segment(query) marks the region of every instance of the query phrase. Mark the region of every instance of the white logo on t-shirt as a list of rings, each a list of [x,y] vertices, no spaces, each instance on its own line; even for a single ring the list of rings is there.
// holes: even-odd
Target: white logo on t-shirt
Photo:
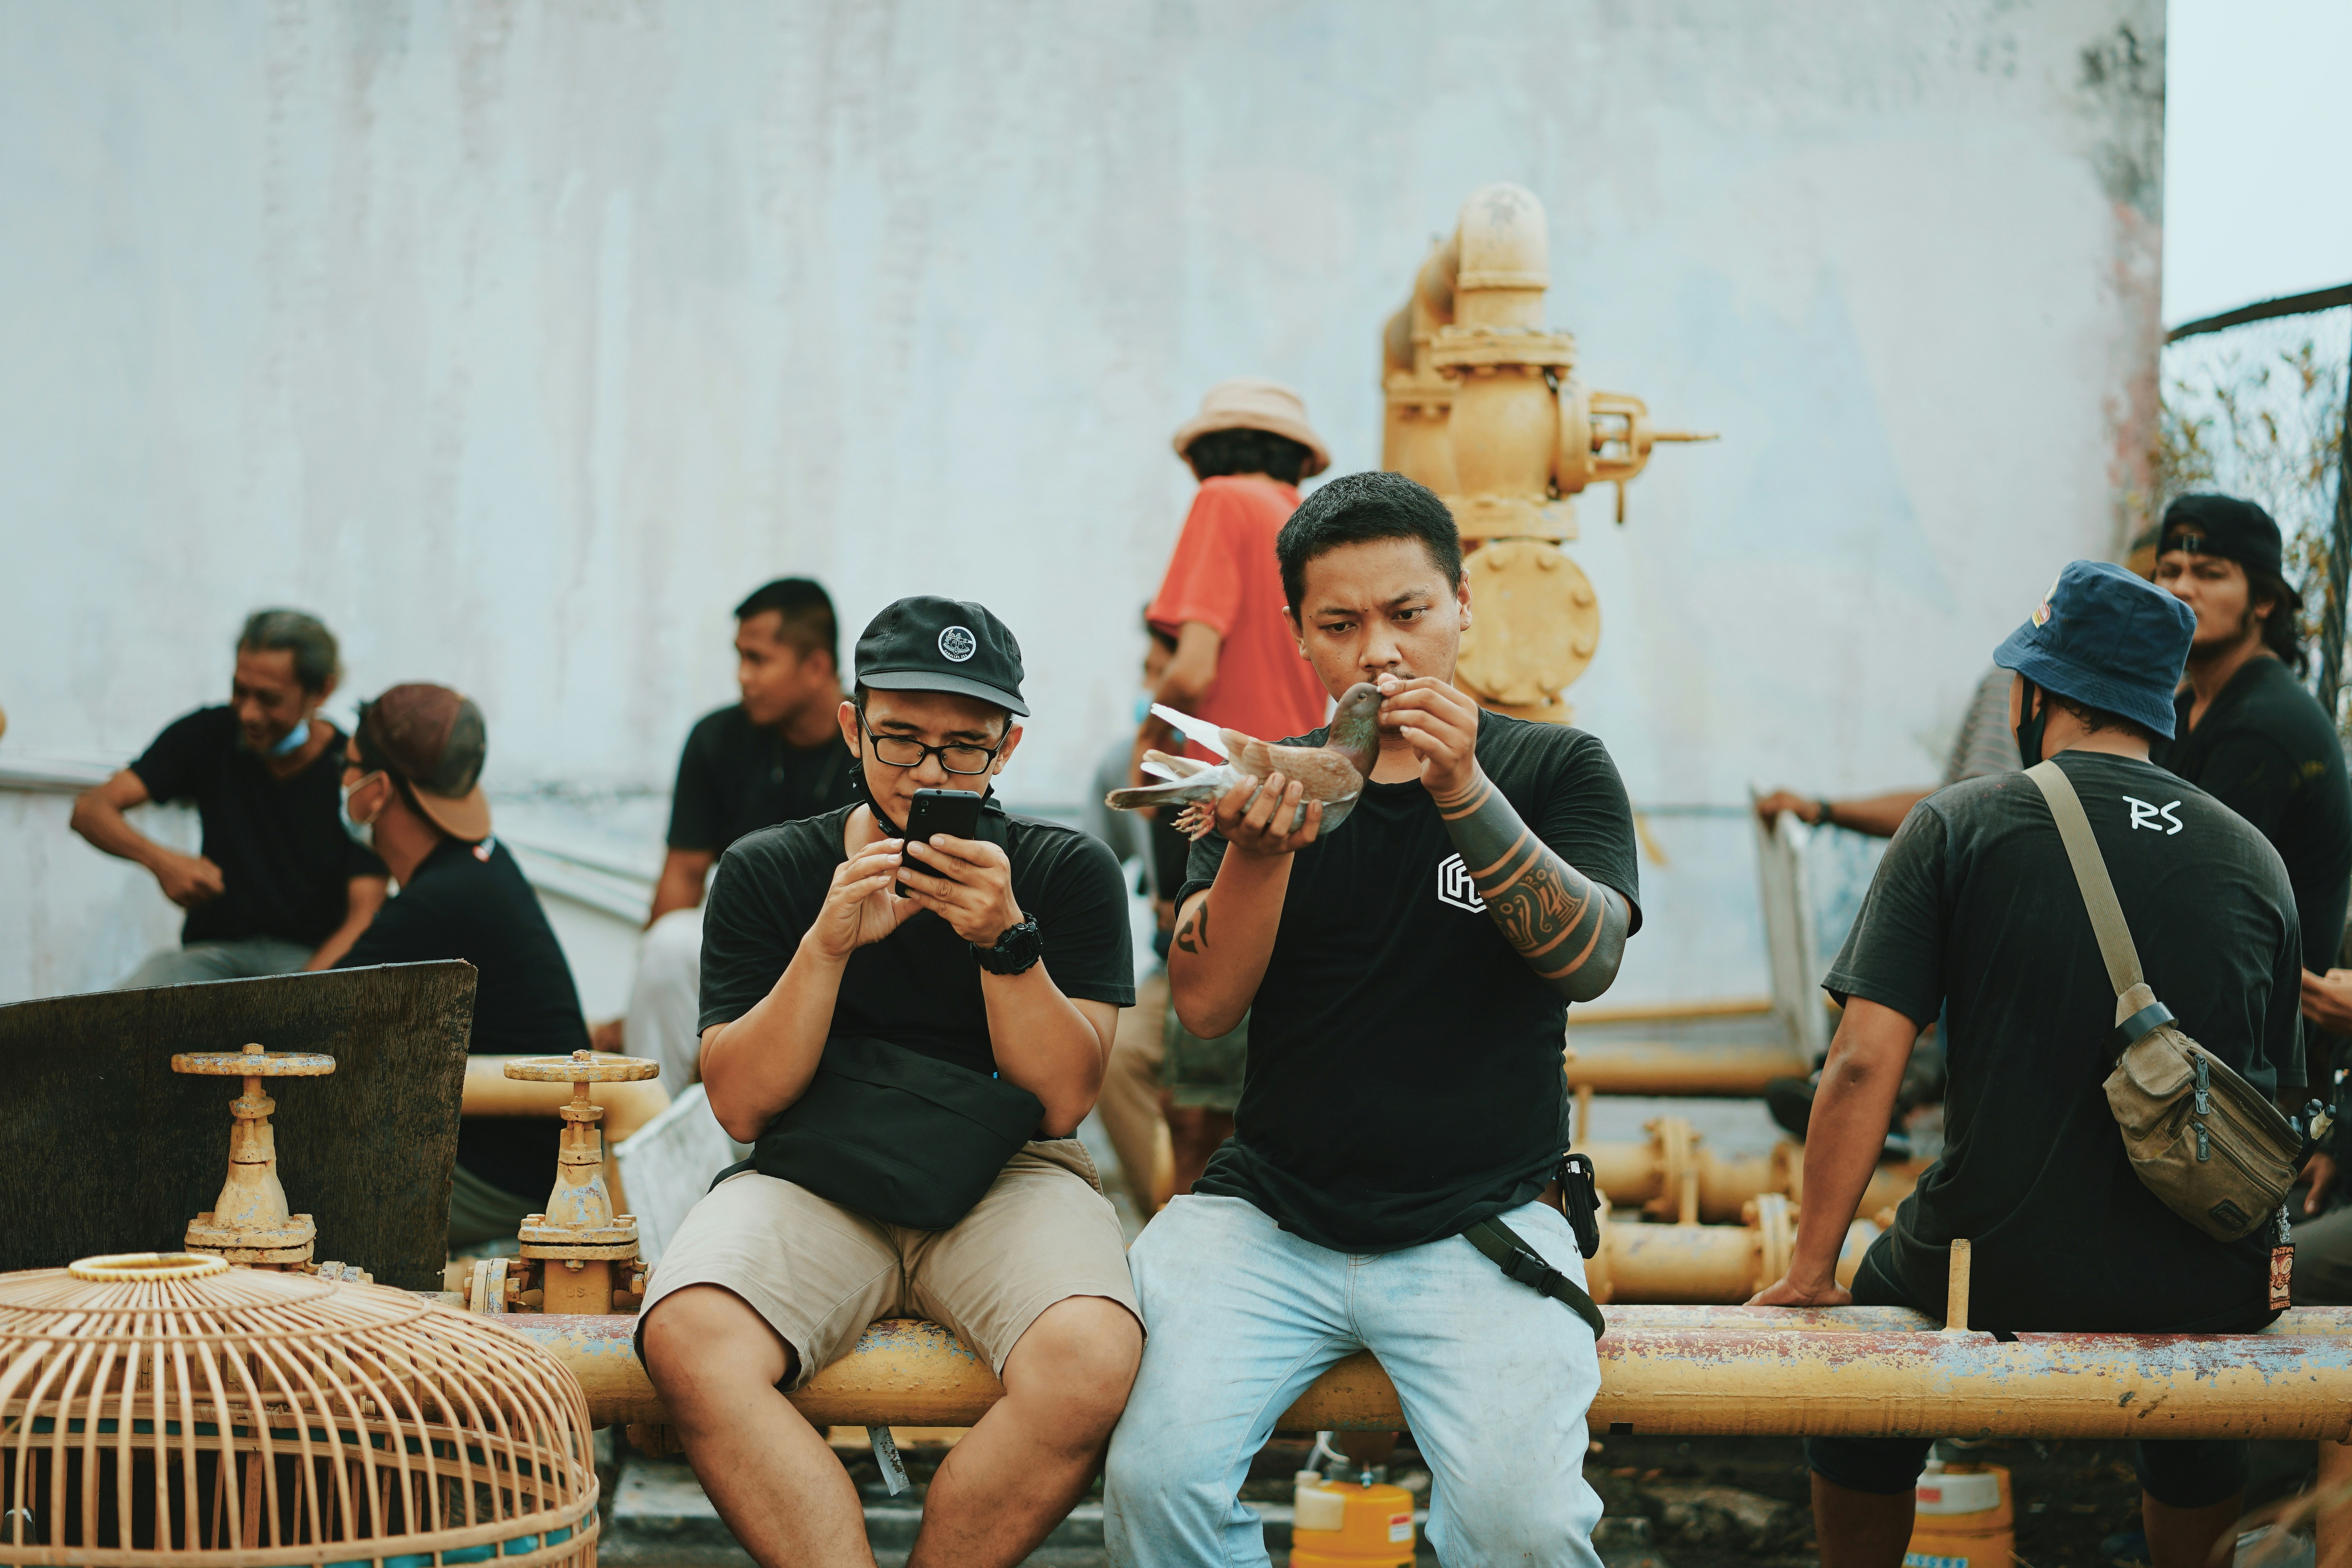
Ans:
[[[1458,852],[1447,858],[1438,868],[1438,896],[1442,903],[1473,912],[1483,912],[1486,907],[1475,889],[1472,877],[1462,856]]]
[[[2169,836],[2179,834],[2185,826],[2174,813],[2182,801],[2176,800],[2159,807],[2148,802],[2126,795],[2121,797],[2128,805],[2131,813],[2130,826],[2135,829],[2144,827]]]
[[[960,663],[969,660],[976,653],[977,644],[973,632],[964,626],[958,625],[945,627],[939,636],[938,646],[943,657],[951,661]]]

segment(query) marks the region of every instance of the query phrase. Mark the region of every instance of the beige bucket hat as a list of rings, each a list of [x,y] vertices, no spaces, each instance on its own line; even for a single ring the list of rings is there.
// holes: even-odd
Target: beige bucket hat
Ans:
[[[1258,377],[1237,377],[1216,384],[1203,397],[1199,413],[1181,426],[1173,438],[1174,450],[1181,458],[1197,438],[1212,432],[1233,429],[1255,429],[1286,437],[1307,447],[1310,454],[1301,477],[1310,477],[1328,468],[1330,458],[1327,445],[1307,422],[1302,398],[1297,391],[1280,383]]]

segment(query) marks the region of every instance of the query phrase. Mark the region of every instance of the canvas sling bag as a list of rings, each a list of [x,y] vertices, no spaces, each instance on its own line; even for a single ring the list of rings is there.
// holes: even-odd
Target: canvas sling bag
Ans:
[[[2043,794],[2061,835],[2117,998],[2111,1044],[2116,1062],[2103,1087],[2136,1174],[2175,1213],[2217,1241],[2234,1241],[2249,1234],[2279,1210],[2296,1176],[2303,1145],[2300,1132],[2268,1100],[2236,1072],[2181,1032],[2143,977],[2137,951],[2084,809],[2071,782],[2054,762],[2045,761],[2026,771]]]

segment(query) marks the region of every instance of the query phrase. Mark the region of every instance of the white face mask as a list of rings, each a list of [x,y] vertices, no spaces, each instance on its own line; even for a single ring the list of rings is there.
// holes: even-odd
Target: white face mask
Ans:
[[[339,816],[344,830],[352,840],[363,847],[373,849],[373,818],[367,823],[360,823],[351,813],[351,798],[358,788],[363,787],[373,780],[383,775],[380,772],[368,773],[356,783],[342,789],[339,802]]]

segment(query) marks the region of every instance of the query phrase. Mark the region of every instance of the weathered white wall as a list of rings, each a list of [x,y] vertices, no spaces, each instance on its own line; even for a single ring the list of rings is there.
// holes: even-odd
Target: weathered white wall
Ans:
[[[1607,632],[1575,700],[1649,803],[1733,803],[1752,780],[1837,790],[1923,779],[1989,649],[2068,557],[2114,548],[2153,395],[2161,121],[2162,0],[1777,4],[1067,2],[163,5],[89,0],[0,13],[0,688],[8,753],[127,756],[171,716],[224,691],[236,618],[268,601],[311,606],[343,634],[355,688],[433,678],[467,688],[489,713],[494,785],[662,786],[690,718],[730,696],[729,605],[767,575],[808,570],[833,585],[852,630],[890,596],[923,589],[985,599],[1024,639],[1037,713],[1014,793],[1066,803],[1129,709],[1136,625],[1191,489],[1165,438],[1211,380],[1257,372],[1298,384],[1346,471],[1378,459],[1377,328],[1469,189],[1509,178],[1538,191],[1554,221],[1552,319],[1580,333],[1586,378],[1727,439],[1663,454],[1616,530],[1603,491],[1576,552],[1601,591]],[[1687,875],[1688,917],[1648,941],[1629,985],[1703,994],[1739,987],[1689,963],[1747,964],[1744,841],[1729,825],[1690,836],[1651,904]]]

